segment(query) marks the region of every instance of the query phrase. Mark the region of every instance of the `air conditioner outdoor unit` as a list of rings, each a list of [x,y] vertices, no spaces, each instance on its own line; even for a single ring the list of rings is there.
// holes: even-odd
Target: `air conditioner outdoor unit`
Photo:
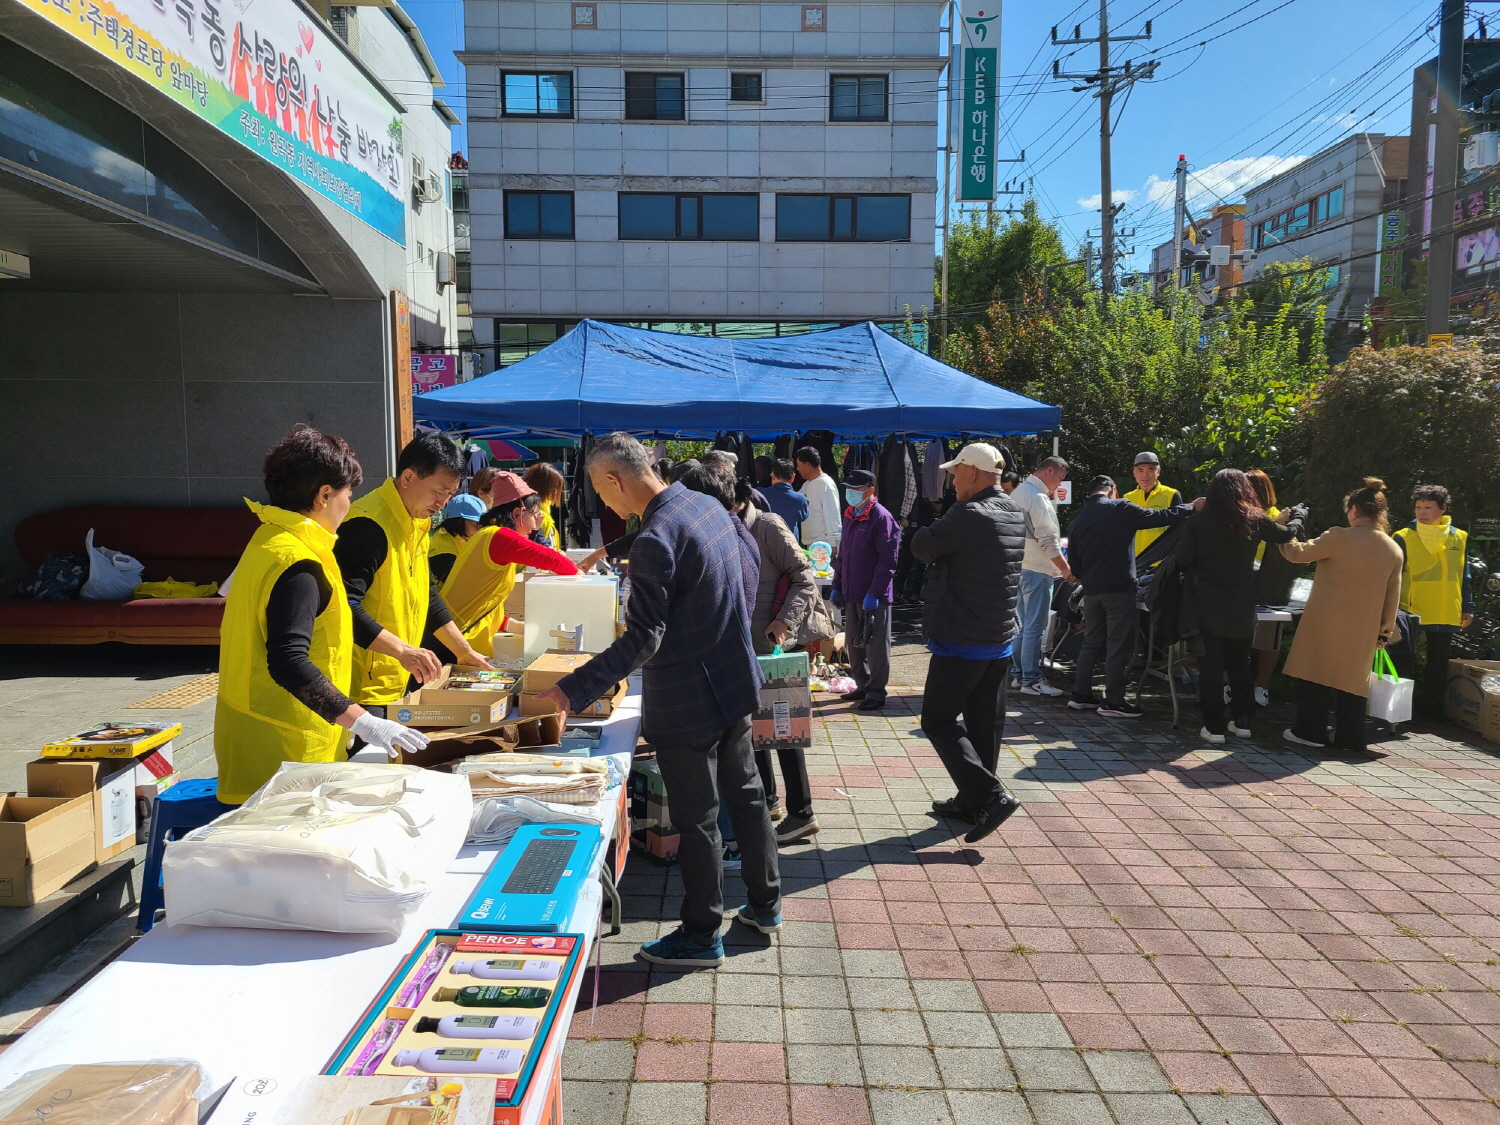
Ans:
[[[1500,132],[1486,131],[1474,135],[1464,147],[1464,168],[1468,170],[1493,166],[1500,162]]]
[[[443,197],[442,183],[435,174],[413,180],[413,188],[416,199],[423,203],[435,203],[440,201]]]
[[[439,252],[436,256],[436,281],[439,288],[454,284],[456,280],[456,259],[452,254],[445,252]]]

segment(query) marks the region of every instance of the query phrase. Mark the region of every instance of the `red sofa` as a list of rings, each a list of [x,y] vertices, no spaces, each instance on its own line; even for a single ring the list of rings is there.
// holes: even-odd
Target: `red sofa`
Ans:
[[[197,583],[221,582],[230,575],[259,521],[246,507],[72,506],[22,519],[15,532],[16,544],[27,565],[34,570],[49,554],[83,552],[88,529],[95,530],[95,544],[132,555],[144,565],[144,581],[175,579]],[[112,641],[142,644],[218,644],[224,604],[222,597],[179,599],[141,599],[122,601],[0,599],[0,644],[85,644]]]

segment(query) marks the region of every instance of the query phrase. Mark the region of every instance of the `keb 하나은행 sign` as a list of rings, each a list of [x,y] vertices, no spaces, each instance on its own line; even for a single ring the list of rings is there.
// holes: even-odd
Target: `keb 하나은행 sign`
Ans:
[[[226,0],[20,0],[30,9],[400,245],[405,245],[405,177],[400,110],[334,41],[329,31],[291,0],[259,0],[246,6]]]
[[[994,175],[995,163],[996,85],[997,49],[965,47],[963,51],[964,78],[961,91],[959,168],[960,176],[959,200],[964,201],[992,201],[995,197]]]

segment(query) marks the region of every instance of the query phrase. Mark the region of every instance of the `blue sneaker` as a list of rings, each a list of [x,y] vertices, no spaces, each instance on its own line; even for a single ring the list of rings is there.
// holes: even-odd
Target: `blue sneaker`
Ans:
[[[764,934],[776,934],[782,929],[782,916],[778,913],[767,916],[756,916],[748,904],[741,907],[735,914],[735,919],[743,924]]]
[[[705,946],[692,939],[680,927],[666,936],[653,942],[644,943],[639,950],[639,957],[648,962],[671,967],[689,969],[716,968],[724,962],[724,951],[721,938],[716,934],[712,944]]]

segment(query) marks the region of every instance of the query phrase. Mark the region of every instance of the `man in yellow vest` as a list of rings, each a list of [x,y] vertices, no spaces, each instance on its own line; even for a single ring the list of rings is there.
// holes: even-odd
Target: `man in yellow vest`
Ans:
[[[440,596],[429,567],[431,518],[443,509],[459,488],[464,461],[459,448],[443,434],[424,432],[418,434],[400,453],[395,476],[353,504],[334,548],[351,611],[354,644],[352,698],[367,709],[383,715],[385,707],[406,694],[409,678],[425,684],[442,672],[437,655],[419,645],[429,629],[449,647],[459,664],[485,667],[489,663],[468,644]]]
[[[1123,499],[1144,508],[1153,510],[1173,508],[1183,503],[1180,492],[1160,483],[1161,466],[1158,456],[1152,452],[1146,451],[1137,454],[1134,460],[1133,473],[1138,488],[1125,494]],[[1166,527],[1141,530],[1135,533],[1135,550],[1137,557],[1165,532]]]
[[[1426,640],[1424,691],[1428,705],[1440,713],[1444,704],[1451,636],[1472,624],[1474,603],[1466,547],[1468,533],[1453,526],[1448,512],[1450,492],[1440,485],[1419,485],[1412,493],[1416,519],[1393,534],[1404,553],[1400,608],[1420,618],[1420,629]],[[1414,638],[1411,647],[1415,656]]]

